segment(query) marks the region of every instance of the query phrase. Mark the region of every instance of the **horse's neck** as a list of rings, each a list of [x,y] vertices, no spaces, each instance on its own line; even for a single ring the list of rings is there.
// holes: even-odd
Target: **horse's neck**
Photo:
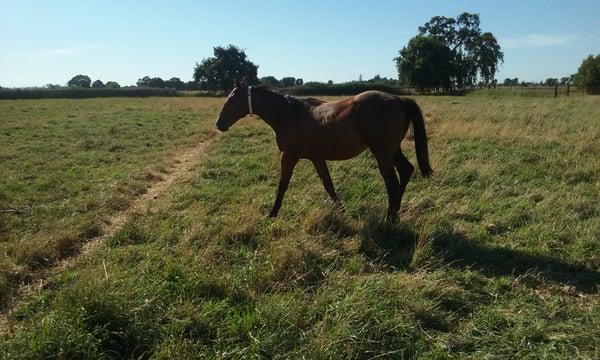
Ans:
[[[285,120],[287,107],[285,100],[281,97],[274,94],[260,93],[253,97],[253,103],[254,113],[262,119],[277,133],[281,130],[281,123]]]

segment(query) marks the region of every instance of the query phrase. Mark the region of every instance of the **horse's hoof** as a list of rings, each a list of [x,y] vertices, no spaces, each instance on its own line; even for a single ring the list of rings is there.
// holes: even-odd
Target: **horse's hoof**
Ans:
[[[396,214],[392,215],[388,214],[385,219],[388,223],[394,224],[398,222],[398,215]]]

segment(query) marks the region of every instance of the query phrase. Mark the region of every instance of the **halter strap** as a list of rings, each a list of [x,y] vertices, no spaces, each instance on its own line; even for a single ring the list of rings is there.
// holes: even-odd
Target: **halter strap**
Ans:
[[[247,95],[248,99],[249,115],[251,116],[253,115],[252,102],[252,98],[251,91],[252,87],[250,86],[248,86],[248,90]]]

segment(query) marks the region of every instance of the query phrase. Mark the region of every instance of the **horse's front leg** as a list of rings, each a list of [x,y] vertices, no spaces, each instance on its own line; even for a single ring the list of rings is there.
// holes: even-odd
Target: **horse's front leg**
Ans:
[[[281,176],[278,188],[276,199],[273,208],[270,213],[268,217],[276,217],[281,206],[281,205],[295,166],[299,159],[297,156],[287,153],[283,152],[281,155]]]

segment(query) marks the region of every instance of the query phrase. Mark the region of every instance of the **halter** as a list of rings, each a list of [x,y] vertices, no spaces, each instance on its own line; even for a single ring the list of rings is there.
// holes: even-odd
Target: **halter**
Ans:
[[[248,86],[248,90],[247,95],[248,99],[249,115],[251,116],[253,115],[252,102],[252,98],[251,91],[252,87],[250,86]]]

